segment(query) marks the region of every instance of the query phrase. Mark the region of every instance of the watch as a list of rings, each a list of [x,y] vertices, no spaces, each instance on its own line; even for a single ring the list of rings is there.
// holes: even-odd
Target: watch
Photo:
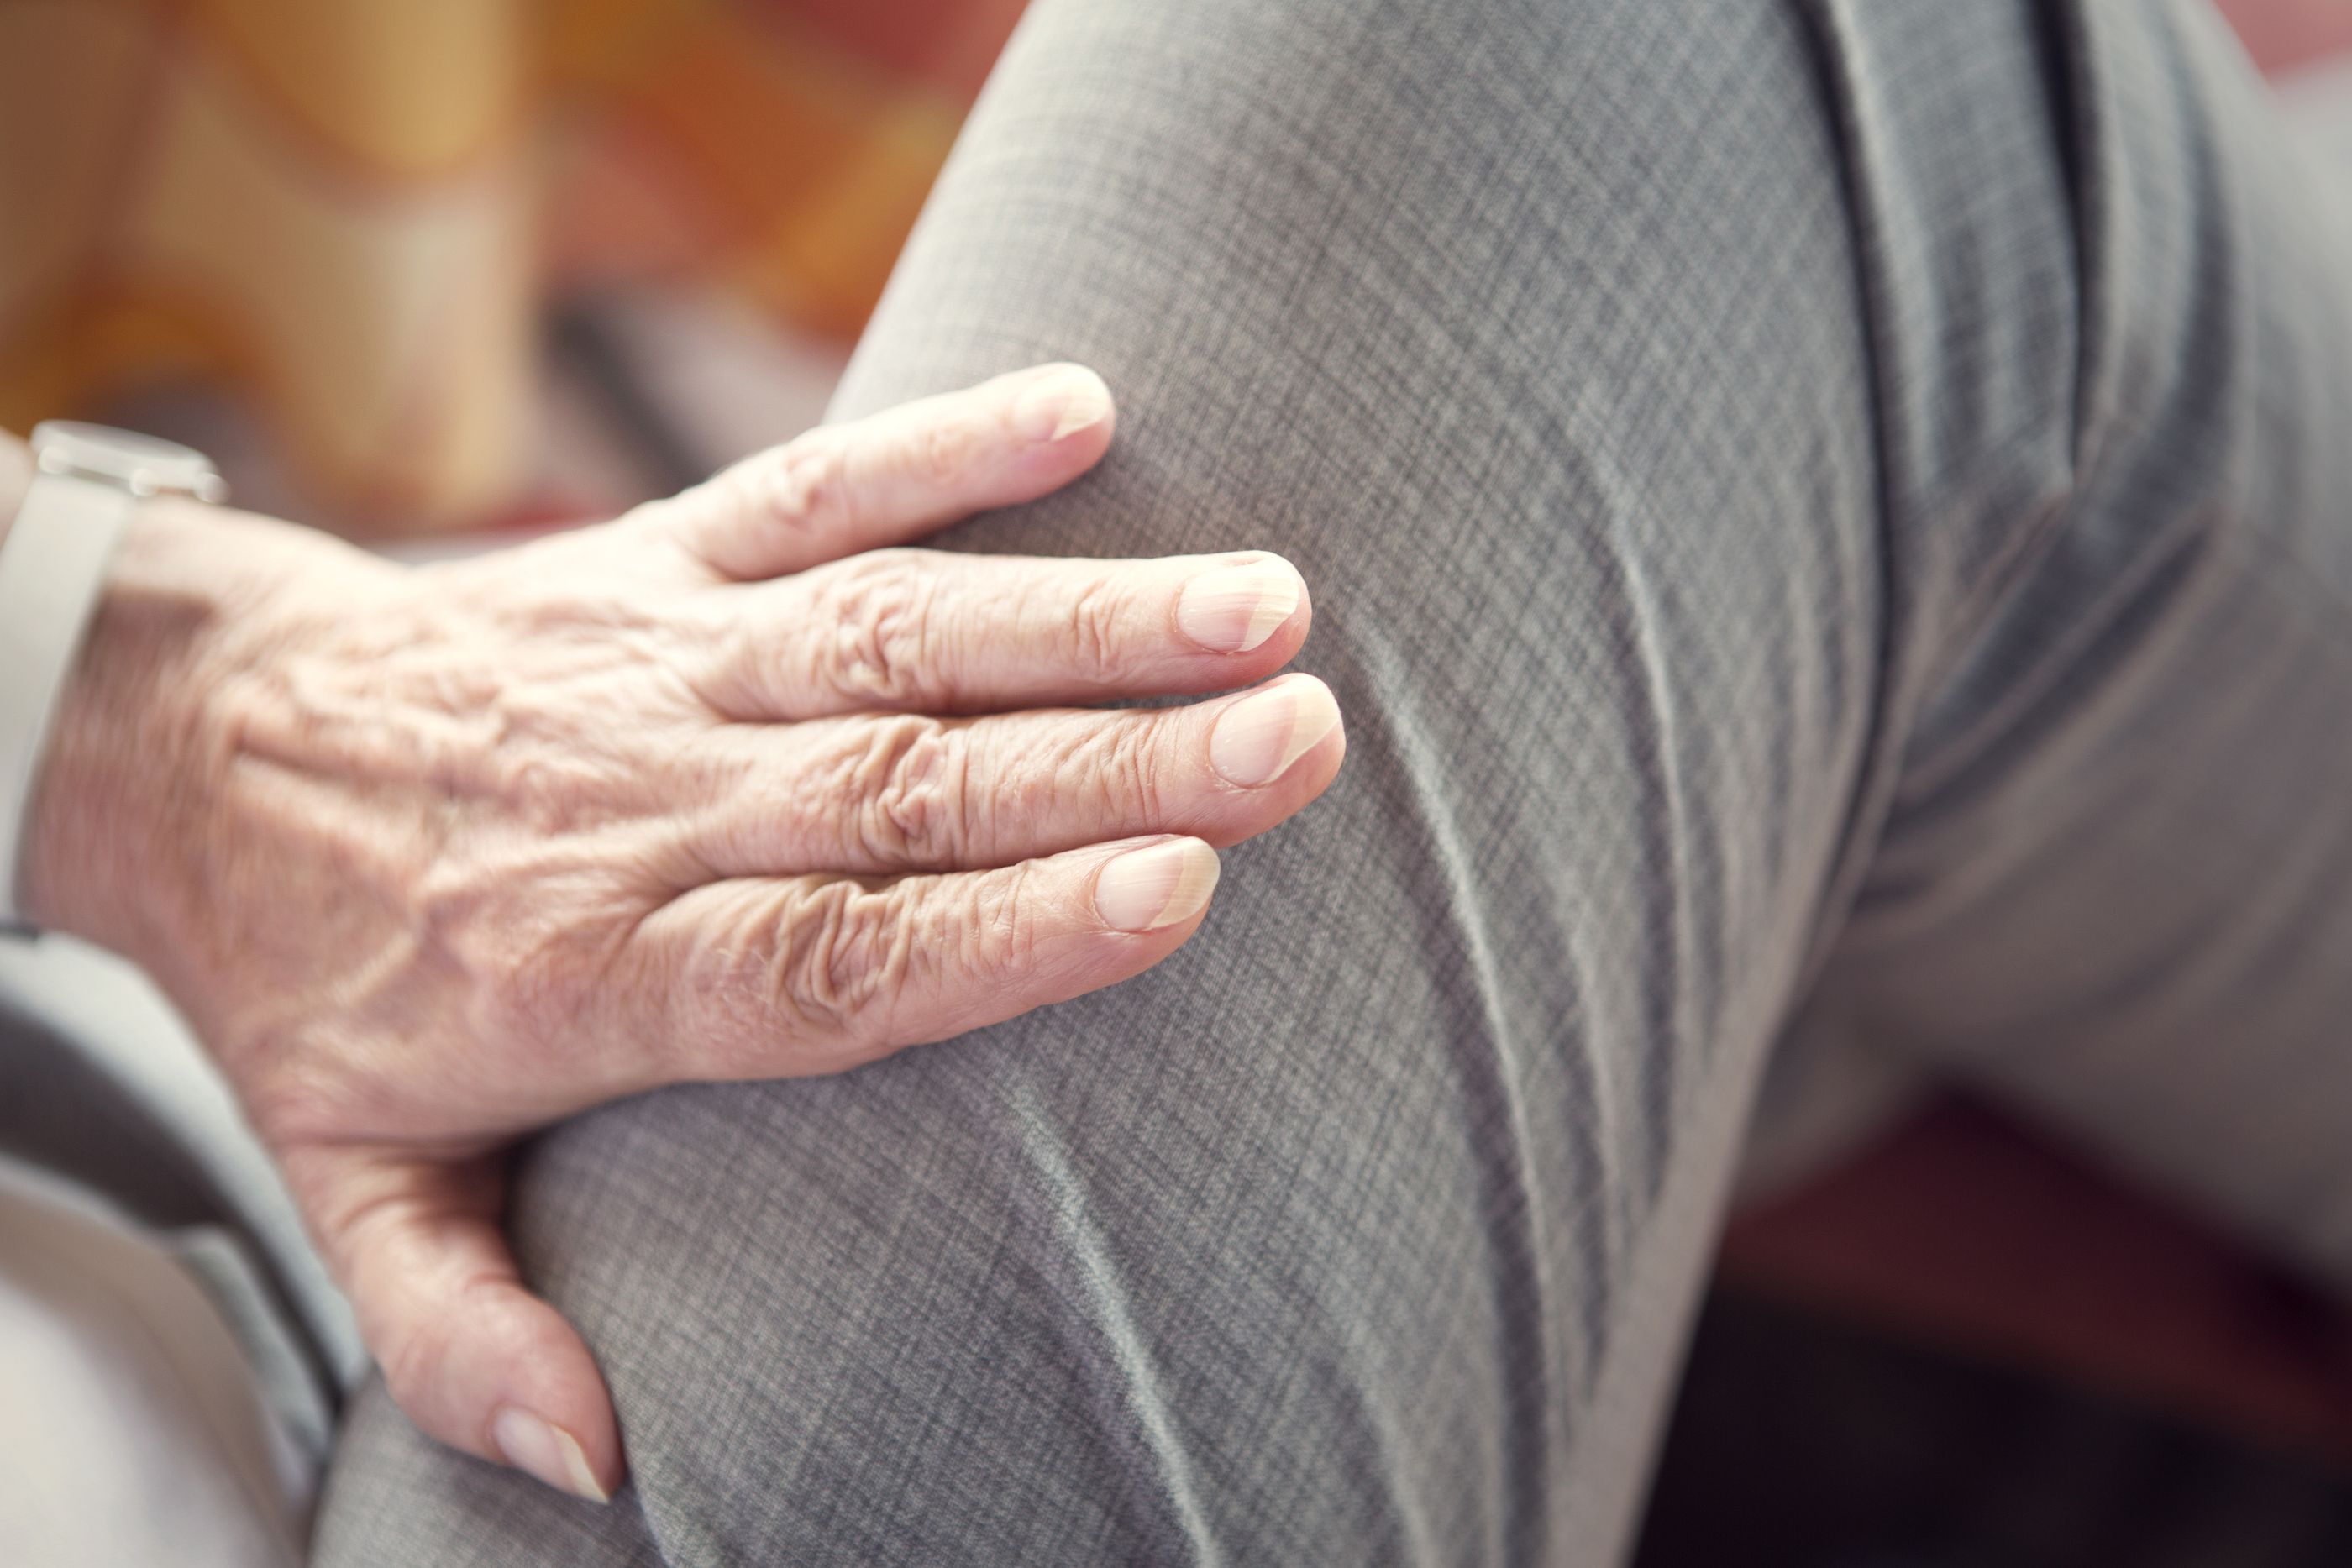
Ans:
[[[99,425],[50,421],[37,427],[30,438],[35,471],[12,527],[0,540],[0,931],[29,933],[17,900],[33,790],[57,706],[95,607],[115,542],[142,498],[171,494],[215,504],[226,497],[226,487],[208,458],[178,444]]]

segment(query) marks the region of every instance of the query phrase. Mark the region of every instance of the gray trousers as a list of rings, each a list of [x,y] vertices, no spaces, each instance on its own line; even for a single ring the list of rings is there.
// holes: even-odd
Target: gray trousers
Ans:
[[[583,1329],[615,1391],[635,1480],[603,1511],[428,1444],[374,1386],[352,1409],[320,1526],[324,1564],[1608,1563],[1622,1553],[1743,1132],[1773,1050],[1874,1052],[1969,1081],[2315,1269],[2352,1280],[2352,247],[2213,19],[2158,0],[1040,0],[985,94],[852,369],[844,414],[1053,357],[1098,367],[1123,403],[1113,455],[1070,492],[960,528],[959,548],[1120,555],[1271,547],[1298,563],[1317,594],[1307,654],[1349,714],[1351,755],[1331,793],[1291,824],[1233,852],[1207,925],[1174,959],[1129,985],[835,1080],[663,1092],[566,1124],[524,1157],[513,1224],[530,1273]]]

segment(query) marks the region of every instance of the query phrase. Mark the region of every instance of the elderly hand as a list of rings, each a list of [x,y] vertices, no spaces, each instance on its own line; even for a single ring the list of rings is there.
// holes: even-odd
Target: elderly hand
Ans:
[[[520,1133],[604,1101],[669,1082],[832,1073],[1128,978],[1169,955],[1202,918],[1223,845],[1276,826],[1327,787],[1345,746],[1331,694],[1311,676],[1273,678],[1307,633],[1307,593],[1288,564],[1261,552],[1155,560],[1025,559],[887,549],[972,511],[1036,497],[1089,468],[1111,441],[1111,400],[1091,371],[1038,369],[815,433],[613,523],[458,563],[404,569],[284,524],[173,503],[151,504],[127,535],[55,737],[36,804],[26,893],[34,917],[122,951],[154,975],[214,1055],[288,1178],[401,1406],[442,1441],[601,1500],[625,1470],[611,1402],[584,1343],[520,1281],[501,1230],[503,1147]],[[1236,695],[1153,711],[1051,706],[1264,683]]]

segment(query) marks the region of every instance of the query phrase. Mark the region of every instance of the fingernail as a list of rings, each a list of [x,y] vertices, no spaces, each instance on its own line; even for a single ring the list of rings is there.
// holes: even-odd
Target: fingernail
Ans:
[[[1287,679],[1226,709],[1214,722],[1210,742],[1211,761],[1216,771],[1230,782],[1245,787],[1258,787],[1278,779],[1297,758],[1329,735],[1341,720],[1335,700],[1321,683],[1309,678]]]
[[[1257,648],[1295,613],[1300,600],[1298,578],[1289,568],[1269,561],[1209,570],[1191,580],[1182,589],[1176,612],[1180,628],[1191,640],[1213,652],[1240,653]]]
[[[500,1408],[494,1417],[491,1435],[498,1450],[509,1464],[550,1486],[599,1504],[609,1503],[609,1495],[596,1479],[578,1442],[566,1431],[523,1409],[509,1405]]]
[[[1214,851],[1198,840],[1182,839],[1122,853],[1106,864],[1097,874],[1095,894],[1097,911],[1108,926],[1132,933],[1150,932],[1189,919],[1206,904],[1218,880],[1220,862]]]
[[[1015,428],[1023,439],[1038,444],[1051,444],[1101,422],[1112,413],[1112,401],[1108,391],[1095,372],[1076,366],[1062,368],[1042,375],[1035,383],[1021,393],[1013,410]]]

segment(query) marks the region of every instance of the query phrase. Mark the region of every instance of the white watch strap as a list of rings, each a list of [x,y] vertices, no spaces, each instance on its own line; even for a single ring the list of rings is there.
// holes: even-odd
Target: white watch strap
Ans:
[[[113,546],[139,500],[123,487],[69,475],[37,475],[0,548],[0,929],[24,929],[18,897],[33,789],[58,703],[96,603]]]

